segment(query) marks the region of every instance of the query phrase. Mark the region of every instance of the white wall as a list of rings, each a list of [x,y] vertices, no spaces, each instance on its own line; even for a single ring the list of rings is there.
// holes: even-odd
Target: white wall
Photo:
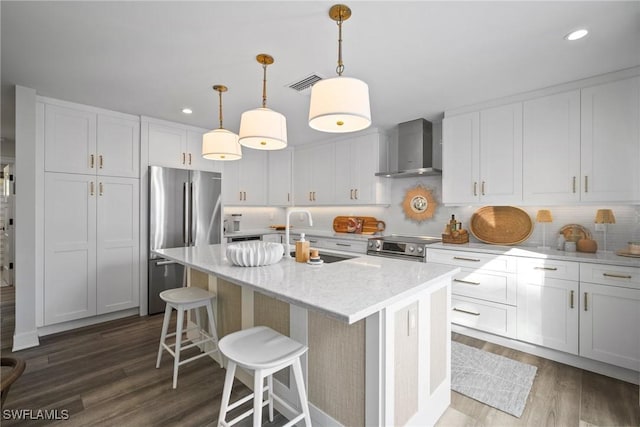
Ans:
[[[442,180],[440,176],[428,177],[393,179],[391,183],[391,198],[389,207],[356,206],[350,207],[312,207],[308,208],[312,213],[315,229],[326,231],[332,230],[333,217],[340,215],[352,216],[372,216],[384,221],[387,227],[384,234],[395,234],[433,236],[439,236],[453,213],[466,230],[472,214],[481,206],[449,207],[441,205]],[[538,209],[551,209],[553,222],[546,225],[546,245],[554,246],[558,231],[563,226],[569,224],[579,224],[590,230],[594,239],[598,242],[598,250],[603,250],[603,232],[595,230],[594,221],[597,208],[612,208],[616,218],[616,223],[607,227],[607,250],[625,249],[629,240],[640,241],[640,206],[630,205],[590,205],[588,206],[521,206],[534,220]],[[402,205],[406,191],[419,184],[431,190],[437,204],[433,218],[420,222],[407,219],[403,212]],[[242,213],[242,229],[257,229],[267,227],[271,224],[284,224],[284,208],[245,208],[225,208],[225,215],[232,213]],[[535,223],[533,233],[523,246],[542,246],[542,227]],[[293,226],[307,228],[306,220],[294,215],[292,221]],[[477,241],[471,234],[471,241]]]
[[[37,247],[37,239],[42,237],[42,227],[37,225],[43,221],[37,221],[37,217],[41,203],[38,199],[37,190],[38,186],[37,167],[39,160],[36,147],[36,92],[32,89],[16,86],[15,90],[16,100],[16,118],[15,127],[16,155],[15,172],[16,180],[15,265],[15,327],[13,347],[13,351],[38,345],[39,341],[37,336],[35,310],[37,271],[34,261]]]

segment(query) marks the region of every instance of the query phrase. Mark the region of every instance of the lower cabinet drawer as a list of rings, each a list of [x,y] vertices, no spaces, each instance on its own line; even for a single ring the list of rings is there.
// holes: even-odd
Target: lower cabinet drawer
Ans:
[[[488,301],[512,305],[516,305],[517,294],[516,279],[516,275],[511,273],[505,273],[461,268],[462,271],[454,276],[452,283],[452,294],[476,298]]]
[[[367,247],[367,241],[343,240],[327,239],[323,246],[324,248],[350,252],[362,253],[362,254],[366,253]]]
[[[487,332],[512,338],[516,338],[516,307],[512,306],[473,299],[459,296],[452,296],[452,314],[451,312],[452,323],[469,327]]]

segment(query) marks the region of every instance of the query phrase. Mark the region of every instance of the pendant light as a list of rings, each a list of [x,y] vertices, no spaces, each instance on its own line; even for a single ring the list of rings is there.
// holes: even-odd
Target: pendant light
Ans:
[[[244,146],[255,149],[266,150],[276,150],[285,148],[287,145],[287,139],[286,118],[281,114],[266,107],[266,74],[267,66],[274,63],[273,57],[267,54],[258,54],[256,59],[263,67],[263,82],[262,107],[247,111],[242,114],[239,133],[239,143]]]
[[[238,141],[238,135],[223,128],[222,97],[222,93],[229,89],[223,85],[214,85],[213,89],[219,93],[219,128],[209,131],[203,135],[202,150],[202,155],[205,159],[228,161],[241,159],[242,156],[241,147]]]
[[[370,126],[371,120],[368,85],[361,80],[342,76],[344,69],[342,58],[342,23],[351,16],[351,9],[345,5],[339,4],[331,7],[329,14],[330,18],[337,22],[339,32],[338,43],[338,63],[336,70],[338,77],[322,80],[312,85],[309,115],[309,126],[314,129],[325,132],[340,133],[359,131]]]

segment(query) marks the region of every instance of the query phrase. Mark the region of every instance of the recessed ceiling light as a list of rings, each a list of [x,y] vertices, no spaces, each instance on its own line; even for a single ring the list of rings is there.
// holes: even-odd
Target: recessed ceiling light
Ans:
[[[187,114],[192,114],[192,109],[188,108],[183,108],[182,111],[182,113]]]
[[[588,34],[588,30],[586,29],[579,29],[574,31],[573,31],[566,35],[565,38],[566,40],[573,41],[580,39],[584,37]]]

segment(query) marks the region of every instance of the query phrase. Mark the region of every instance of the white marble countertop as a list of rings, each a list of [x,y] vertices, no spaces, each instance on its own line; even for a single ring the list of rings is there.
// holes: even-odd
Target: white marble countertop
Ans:
[[[332,230],[325,230],[310,228],[300,228],[296,227],[290,229],[290,235],[298,235],[303,232],[307,236],[313,236],[327,238],[331,238],[361,241],[366,241],[370,238],[376,236],[372,234],[344,233],[338,233]],[[224,237],[239,237],[259,235],[270,234],[285,234],[285,232],[281,230],[276,230],[269,228],[249,229],[236,232],[228,231],[224,233]]]
[[[551,249],[543,249],[535,247],[517,246],[504,246],[479,243],[455,244],[436,243],[428,246],[427,249],[443,249],[463,251],[507,255],[537,258],[544,258],[558,260],[604,264],[636,267],[640,267],[640,258],[625,257],[617,255],[613,252],[584,253],[580,252],[568,252]]]
[[[459,271],[459,268],[442,265],[422,263],[362,255],[343,261],[315,266],[297,262],[293,259],[285,258],[273,265],[258,267],[240,267],[232,265],[226,258],[226,244],[155,250],[156,254],[256,291],[276,298],[297,306],[317,311],[347,323],[352,324],[373,314],[396,302],[424,291],[444,277],[450,277]]]

